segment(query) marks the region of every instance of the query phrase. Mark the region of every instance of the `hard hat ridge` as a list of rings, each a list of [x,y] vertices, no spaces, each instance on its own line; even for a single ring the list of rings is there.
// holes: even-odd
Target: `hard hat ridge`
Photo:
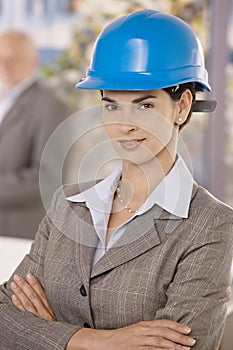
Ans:
[[[87,70],[87,74],[75,87],[85,89],[118,90],[154,90],[189,82],[195,82],[198,90],[205,90],[210,91],[210,86],[208,83],[208,75],[204,65],[204,56],[202,47],[198,39],[188,24],[177,17],[152,10],[140,10],[112,21],[100,34],[95,43],[90,66]]]

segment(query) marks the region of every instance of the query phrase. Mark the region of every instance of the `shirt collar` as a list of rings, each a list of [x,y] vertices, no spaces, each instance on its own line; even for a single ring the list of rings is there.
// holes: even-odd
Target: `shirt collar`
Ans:
[[[140,215],[147,211],[155,204],[156,204],[168,212],[176,216],[183,218],[187,218],[190,204],[193,186],[193,178],[184,161],[179,154],[174,166],[164,179],[159,184],[146,200],[146,201],[137,212],[136,215]],[[110,212],[112,204],[112,199],[121,175],[121,166],[112,173],[112,174],[89,189],[71,197],[67,197],[66,199],[73,202],[86,202],[87,207],[97,211]]]
[[[176,216],[183,218],[187,218],[188,216],[193,187],[193,178],[182,157],[178,155],[175,165],[173,167],[167,175],[159,184],[155,189],[150,195],[146,201],[139,210],[139,214],[148,210],[155,204],[156,204],[168,212]]]
[[[97,211],[105,211],[110,212],[112,204],[112,199],[116,190],[117,185],[121,176],[122,169],[120,165],[110,176],[109,176],[95,185],[88,189],[80,193],[73,196],[67,197],[66,199],[73,202],[86,202],[87,207],[93,209]]]

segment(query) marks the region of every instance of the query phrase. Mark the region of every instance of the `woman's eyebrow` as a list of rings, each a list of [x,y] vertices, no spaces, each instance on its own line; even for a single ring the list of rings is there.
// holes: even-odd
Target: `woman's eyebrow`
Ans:
[[[143,96],[139,98],[132,100],[131,104],[132,103],[139,103],[147,99],[152,98],[157,98],[156,96],[152,95],[145,95],[147,96]],[[103,97],[101,100],[103,101],[116,103],[118,102],[108,97]]]
[[[132,103],[139,103],[147,99],[152,98],[158,98],[156,96],[152,95],[145,95],[147,96],[143,96],[139,98],[133,100]]]
[[[110,98],[106,97],[102,97],[101,100],[101,101],[112,102],[116,103],[118,102]]]

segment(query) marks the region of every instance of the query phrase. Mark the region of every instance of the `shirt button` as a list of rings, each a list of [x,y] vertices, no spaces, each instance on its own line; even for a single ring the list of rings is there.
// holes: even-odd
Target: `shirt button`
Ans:
[[[86,322],[82,325],[86,328],[91,328],[91,326],[87,323]]]
[[[87,297],[87,293],[85,288],[83,284],[80,289],[80,291],[81,295],[85,297],[86,295]]]

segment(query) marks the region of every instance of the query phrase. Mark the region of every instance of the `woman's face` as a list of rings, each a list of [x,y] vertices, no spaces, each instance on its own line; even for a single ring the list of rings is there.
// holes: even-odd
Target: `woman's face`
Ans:
[[[174,102],[166,92],[162,90],[155,90],[151,91],[103,91],[103,121],[105,129],[115,149],[122,159],[130,161],[137,164],[141,164],[149,161],[163,152],[174,152],[174,150],[169,150],[170,146],[176,147],[176,142],[171,142],[177,139],[178,129],[177,120],[179,116],[179,102]]]

